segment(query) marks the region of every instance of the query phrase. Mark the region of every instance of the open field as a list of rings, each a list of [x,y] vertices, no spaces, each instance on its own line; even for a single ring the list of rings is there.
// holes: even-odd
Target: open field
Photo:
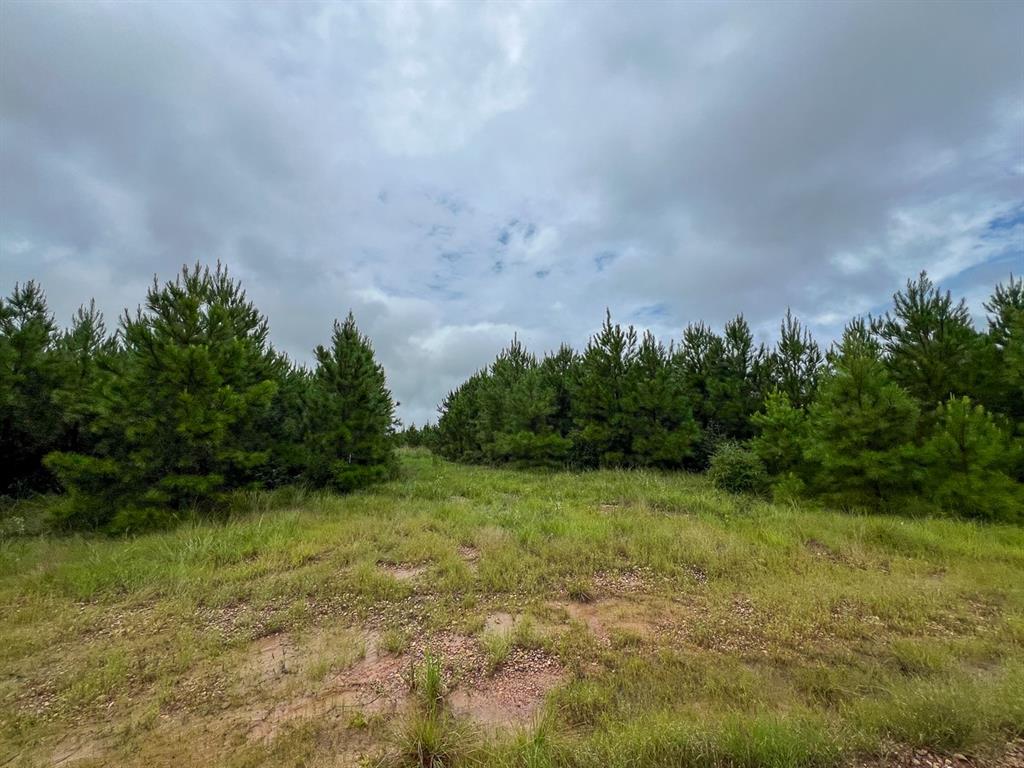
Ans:
[[[230,522],[198,524],[128,540],[69,538],[14,539],[0,544],[0,766],[377,765],[453,764],[539,766],[836,766],[904,764],[916,748],[953,756],[957,765],[1019,764],[1024,731],[1024,529],[944,520],[913,520],[777,506],[716,491],[700,476],[633,472],[533,473],[452,465],[421,451],[405,451],[401,479],[348,497],[284,490],[247,499]]]

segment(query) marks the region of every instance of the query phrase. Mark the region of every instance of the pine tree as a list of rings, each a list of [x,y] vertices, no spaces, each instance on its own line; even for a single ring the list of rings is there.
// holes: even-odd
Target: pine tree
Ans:
[[[508,346],[501,350],[492,364],[478,396],[478,410],[475,421],[477,437],[484,458],[488,461],[500,461],[506,454],[506,448],[498,443],[508,442],[502,435],[513,432],[520,432],[527,428],[526,424],[542,418],[546,404],[540,404],[540,411],[535,412],[531,405],[520,400],[513,404],[510,399],[524,377],[538,365],[535,358],[515,336]]]
[[[305,481],[305,474],[310,463],[309,448],[307,437],[311,394],[313,380],[311,372],[305,366],[297,366],[284,355],[275,353],[271,367],[274,375],[275,391],[269,407],[260,419],[255,432],[269,449],[268,461],[258,469],[259,482],[267,488]]]
[[[798,409],[806,409],[814,399],[820,378],[823,372],[824,358],[819,347],[807,329],[788,310],[781,324],[780,337],[772,356],[771,365],[776,387],[787,396],[790,405]]]
[[[1024,438],[1024,279],[1015,279],[1012,274],[1007,284],[998,283],[992,296],[984,305],[988,315],[988,328],[984,338],[985,355],[981,384],[982,396],[991,410],[1003,414],[1017,426],[1020,435]]]
[[[793,407],[786,392],[777,389],[767,397],[762,410],[751,417],[758,434],[751,440],[751,447],[763,462],[769,475],[777,477],[791,473],[805,479],[810,472],[804,454],[804,449],[808,436],[808,419],[806,411]]]
[[[491,456],[493,460],[508,461],[518,466],[551,467],[563,465],[567,460],[572,444],[571,440],[558,433],[556,415],[557,409],[556,392],[540,367],[535,365],[526,369],[509,384],[503,403],[504,415],[500,431],[496,434]]]
[[[702,322],[689,325],[684,329],[682,343],[675,360],[694,407],[694,414],[701,428],[709,437],[720,435],[722,430],[719,424],[716,394],[719,389],[717,383],[723,365],[722,360],[725,353],[723,340],[708,326]]]
[[[93,425],[102,449],[92,454],[68,452],[50,454],[46,462],[77,501],[69,509],[68,524],[105,525],[128,530],[164,519],[166,512],[208,505],[230,489],[254,486],[269,453],[258,427],[275,393],[275,359],[267,343],[267,322],[219,263],[214,271],[198,265],[184,268],[176,280],[161,287],[155,279],[148,293],[145,308],[123,316],[120,326],[123,349],[98,402]]]
[[[701,432],[694,419],[684,383],[678,369],[671,364],[671,353],[648,331],[643,336],[628,374],[625,400],[626,418],[631,439],[628,464],[669,468],[679,468],[692,456]]]
[[[92,300],[89,305],[80,307],[72,318],[72,326],[57,339],[55,352],[60,370],[58,387],[54,394],[54,401],[59,405],[63,421],[61,438],[57,447],[61,451],[90,453],[98,448],[96,438],[91,426],[95,419],[103,385],[108,379],[120,350],[116,340],[108,335],[103,316]]]
[[[540,365],[541,375],[549,389],[553,392],[554,406],[550,419],[554,431],[561,437],[570,439],[573,432],[572,399],[578,382],[580,357],[569,345],[563,343],[555,353],[546,355]]]
[[[767,392],[770,372],[770,362],[764,346],[755,347],[749,326],[743,316],[739,315],[725,325],[723,356],[719,375],[713,380],[710,394],[715,402],[716,421],[726,436],[732,439],[748,439],[753,433],[750,417],[758,410]]]
[[[853,321],[846,329],[839,347],[832,357],[832,372],[821,388],[819,398],[811,407],[809,437],[805,456],[819,466],[818,485],[823,494],[844,505],[884,506],[903,495],[913,492],[920,478],[914,458],[914,444],[919,416],[919,407],[906,391],[892,381],[882,360],[881,351],[863,321]]]
[[[611,322],[610,312],[606,312],[606,319],[600,332],[591,338],[579,366],[579,384],[573,400],[576,453],[585,465],[620,466],[628,460],[632,452],[632,443],[625,401],[631,381],[629,372],[636,356],[637,334],[632,325],[625,329]]]
[[[958,514],[995,520],[1024,521],[1024,486],[1013,481],[1007,474],[1014,459],[1009,437],[1000,430],[990,414],[966,397],[950,399],[938,408],[935,431],[921,448],[921,457],[929,472],[927,489],[929,497],[942,508]]]
[[[0,495],[10,494],[15,495],[51,487],[52,479],[42,464],[43,457],[59,445],[62,434],[62,415],[54,400],[54,395],[60,384],[60,364],[54,350],[58,339],[55,322],[48,310],[44,293],[37,283],[31,281],[15,287],[8,299],[0,298]]]
[[[393,399],[387,387],[383,368],[376,362],[370,340],[360,333],[350,312],[343,324],[335,322],[331,347],[318,346],[315,351],[317,365],[314,372],[308,416],[308,454],[310,458],[308,477],[313,483],[342,491],[348,491],[385,478],[393,471],[394,462],[392,436],[395,423]]]
[[[452,460],[468,462],[477,462],[483,460],[483,452],[478,438],[477,421],[480,409],[479,402],[480,393],[486,384],[488,374],[486,370],[481,370],[472,375],[458,387],[447,394],[438,408],[439,417],[437,427],[436,446],[441,455]]]
[[[753,430],[750,418],[758,409],[771,386],[772,360],[762,345],[755,346],[750,328],[741,314],[726,324],[724,336],[720,336],[703,323],[692,324],[684,330],[682,346],[674,362],[681,372],[703,435],[696,459],[698,466],[705,467],[720,442],[744,440],[752,436]]]
[[[977,334],[972,325],[969,312],[963,299],[954,304],[950,292],[942,293],[922,271],[916,281],[908,281],[905,290],[893,294],[894,310],[873,323],[873,329],[882,342],[888,369],[893,380],[909,392],[926,409],[932,409],[952,395],[957,396],[972,393],[974,369],[971,361],[978,345]]]

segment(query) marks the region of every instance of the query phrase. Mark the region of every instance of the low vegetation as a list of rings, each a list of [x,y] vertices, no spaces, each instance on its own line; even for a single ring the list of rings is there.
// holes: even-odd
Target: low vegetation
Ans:
[[[287,488],[235,497],[226,519],[190,521],[174,529],[126,538],[78,534],[9,537],[0,542],[0,765],[267,766],[845,766],[879,764],[908,749],[925,749],[990,765],[1024,729],[1024,534],[1020,526],[846,512],[719,491],[703,476],[678,472],[602,470],[579,474],[449,464],[423,450],[403,450],[397,478],[345,495]]]

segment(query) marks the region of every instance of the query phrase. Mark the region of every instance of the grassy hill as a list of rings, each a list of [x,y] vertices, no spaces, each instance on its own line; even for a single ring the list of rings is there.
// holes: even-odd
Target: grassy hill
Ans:
[[[848,515],[821,509],[779,506],[715,491],[702,477],[638,472],[532,473],[452,465],[421,451],[405,451],[401,479],[349,497],[286,491],[241,498],[229,522],[196,524],[132,539],[32,538],[0,542],[0,766],[61,765],[406,765],[608,765],[837,766],[897,764],[919,747],[990,765],[1024,729],[1024,529],[942,520]]]

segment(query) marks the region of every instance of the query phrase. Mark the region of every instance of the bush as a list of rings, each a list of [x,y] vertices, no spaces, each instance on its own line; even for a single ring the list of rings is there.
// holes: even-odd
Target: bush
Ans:
[[[725,442],[720,445],[712,456],[708,471],[708,475],[714,485],[720,489],[735,493],[763,493],[768,483],[766,468],[762,460],[749,448],[734,442]]]

